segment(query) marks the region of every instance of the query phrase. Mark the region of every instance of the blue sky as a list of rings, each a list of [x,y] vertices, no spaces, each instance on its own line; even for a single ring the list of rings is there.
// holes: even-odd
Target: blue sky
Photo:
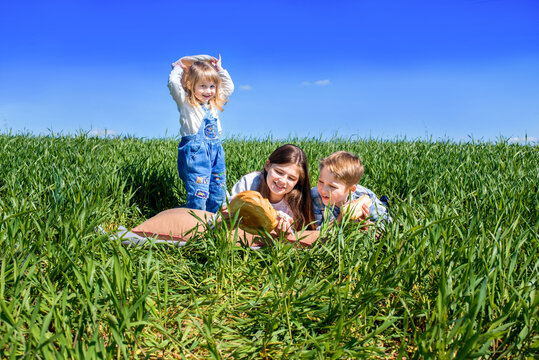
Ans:
[[[463,0],[251,1],[65,1],[4,1],[0,6],[0,130],[37,134],[90,132],[153,138],[178,136],[179,131],[178,112],[166,86],[171,63],[183,55],[198,54],[222,55],[223,66],[229,70],[237,88],[221,116],[224,135],[253,137],[324,136],[424,139],[495,140],[501,137],[521,141],[526,136],[534,142],[539,138],[539,0]]]

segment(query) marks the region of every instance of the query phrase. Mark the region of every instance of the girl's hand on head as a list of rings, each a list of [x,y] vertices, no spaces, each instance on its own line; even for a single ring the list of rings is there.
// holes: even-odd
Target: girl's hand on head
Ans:
[[[218,71],[222,70],[221,60],[221,56],[219,53],[219,57],[218,59],[214,57],[213,56],[213,60],[209,63]]]
[[[175,66],[179,66],[183,69],[185,70],[189,68],[196,60],[191,57],[187,56],[188,57],[183,57],[178,60],[172,64],[173,69],[174,67]]]
[[[183,69],[185,70],[186,68],[187,67],[183,64],[182,60],[183,58],[178,60],[177,61],[172,63],[172,68],[176,67],[174,66],[179,66]]]
[[[172,68],[176,67],[174,66],[179,66],[183,68],[183,64],[181,63],[181,59],[180,59],[176,61],[171,64]]]

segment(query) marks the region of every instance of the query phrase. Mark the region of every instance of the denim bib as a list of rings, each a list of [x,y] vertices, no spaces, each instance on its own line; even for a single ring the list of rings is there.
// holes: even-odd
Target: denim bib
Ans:
[[[218,130],[217,119],[212,116],[211,112],[206,106],[201,107],[205,110],[204,121],[203,119],[204,122],[200,128],[198,133],[202,132],[207,140],[216,140],[219,138],[218,134]]]

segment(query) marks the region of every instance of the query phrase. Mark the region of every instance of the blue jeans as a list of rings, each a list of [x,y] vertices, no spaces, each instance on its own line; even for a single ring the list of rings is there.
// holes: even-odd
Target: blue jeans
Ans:
[[[216,134],[216,119],[206,117],[197,134],[183,137],[178,148],[178,169],[179,175],[186,187],[187,197],[187,202],[186,207],[194,209],[204,210],[215,213],[225,200],[226,192],[226,171],[224,150],[222,145]]]

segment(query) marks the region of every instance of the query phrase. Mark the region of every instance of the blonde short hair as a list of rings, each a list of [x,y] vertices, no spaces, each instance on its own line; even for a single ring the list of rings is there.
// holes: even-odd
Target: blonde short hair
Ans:
[[[320,171],[324,168],[334,175],[336,180],[341,181],[349,187],[358,184],[364,173],[364,168],[360,158],[346,151],[337,151],[320,161],[319,167]]]
[[[195,61],[184,73],[184,77],[182,83],[184,89],[187,95],[187,99],[190,104],[194,106],[199,106],[199,102],[196,98],[195,93],[195,88],[199,81],[204,80],[213,82],[216,86],[215,96],[210,100],[210,104],[223,112],[223,107],[226,103],[226,99],[223,99],[220,92],[221,79],[218,72],[209,64],[207,62],[199,61]]]

